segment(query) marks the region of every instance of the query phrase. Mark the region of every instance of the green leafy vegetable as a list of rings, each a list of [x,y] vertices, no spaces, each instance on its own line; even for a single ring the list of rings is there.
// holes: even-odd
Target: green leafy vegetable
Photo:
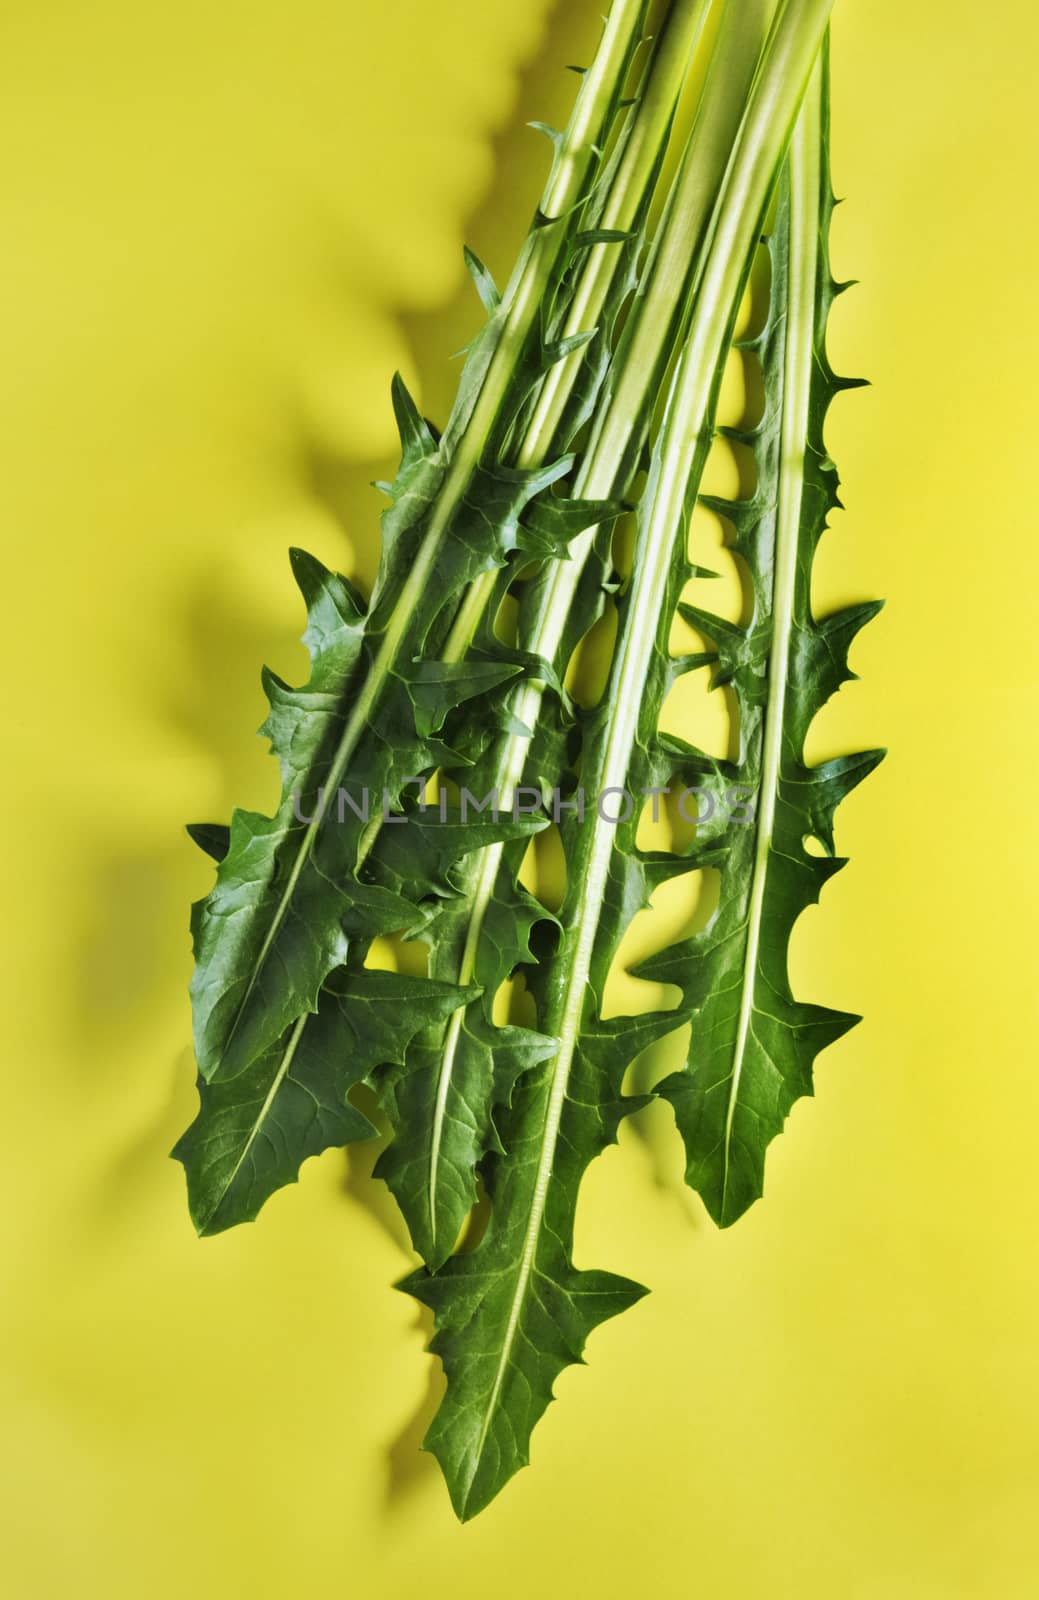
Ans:
[[[372,1124],[348,1099],[349,1090],[364,1082],[374,1067],[400,1060],[413,1035],[457,1005],[457,989],[419,978],[361,968],[354,972],[340,969],[323,989],[317,1015],[298,1020],[286,1047],[280,1042],[236,1079],[209,1084],[200,1079],[201,1112],[173,1151],[189,1171],[192,1220],[202,1235],[253,1219],[271,1192],[296,1179],[301,1161],[330,1147],[340,1147],[375,1133]]]
[[[834,871],[833,810],[881,755],[877,751],[806,767],[803,743],[815,713],[848,675],[847,647],[876,604],[813,617],[811,564],[838,486],[822,437],[827,407],[841,387],[825,355],[830,304],[827,23],[832,0],[716,0],[721,22],[700,41],[711,0],[673,0],[646,41],[646,4],[615,0],[565,134],[547,128],[555,158],[538,214],[503,294],[471,251],[466,261],[488,318],[469,350],[452,416],[440,438],[396,379],[392,390],[403,455],[383,519],[383,558],[370,604],[302,551],[291,559],[306,605],[311,679],[295,690],[268,673],[268,735],[282,768],[283,798],[273,819],[247,813],[190,831],[218,863],[216,887],[194,910],[194,1010],[201,1110],[173,1153],[185,1164],[192,1219],[203,1234],[249,1220],[309,1156],[375,1131],[349,1097],[361,1083],[374,1088],[391,1133],[376,1170],[394,1191],[423,1264],[403,1286],[432,1309],[448,1389],[424,1444],[438,1456],[459,1517],[477,1514],[528,1459],[530,1436],[564,1367],[580,1360],[589,1333],[646,1293],[638,1283],[572,1261],[575,1207],[583,1173],[645,1097],[624,1094],[626,1069],[647,1046],[689,1023],[686,1062],[656,1089],[673,1104],[693,1186],[718,1224],[728,1225],[761,1193],[765,1150],[797,1095],[810,1092],[813,1057],[856,1019],[792,999],[786,955],[793,923]],[[760,362],[766,403],[760,424],[736,437],[753,452],[758,481],[747,501],[706,501],[730,522],[753,602],[746,626],[687,603],[685,584],[706,574],[688,552],[690,521],[713,436],[721,377],[759,240],[772,210],[770,313],[748,349]],[[679,1006],[636,1017],[606,1014],[605,985],[626,929],[662,881],[711,865],[720,873],[720,903],[706,929],[651,957],[636,974],[678,986]],[[723,761],[660,729],[661,707],[678,676],[706,667],[736,695],[740,759]],[[681,850],[640,849],[638,797],[681,785],[729,795]],[[575,652],[611,604],[618,630],[602,698],[584,710],[565,688]],[[552,912],[522,882],[530,840],[554,821],[567,871],[562,903]],[[428,954],[428,977],[374,970],[364,963],[381,933],[421,940]],[[537,1018],[524,1026],[499,1019],[501,986],[521,973]],[[457,1247],[482,1177],[490,1204],[486,1231],[471,1250]],[[676,615],[700,629],[713,648],[673,657],[668,646]],[[631,572],[616,558],[618,525],[634,512]],[[684,99],[696,95],[689,134],[676,139]],[[500,633],[505,602],[515,609],[514,639]]]
[[[374,1067],[398,1062],[415,1034],[456,1007],[459,993],[454,987],[395,972],[339,969],[323,990],[317,1015],[300,1017],[286,1043],[280,1041],[235,1079],[209,1084],[199,1076],[200,1112],[173,1151],[188,1173],[190,1214],[200,1234],[214,1233],[253,1218],[272,1192],[297,1178],[300,1164],[308,1156],[373,1135],[371,1122],[348,1099],[349,1091],[364,1082]],[[229,830],[209,826],[191,829],[195,839],[219,861],[227,851]]]

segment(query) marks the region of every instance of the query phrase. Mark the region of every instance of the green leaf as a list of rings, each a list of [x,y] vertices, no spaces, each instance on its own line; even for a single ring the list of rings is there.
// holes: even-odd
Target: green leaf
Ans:
[[[219,862],[226,855],[230,845],[230,830],[227,825],[203,823],[204,824],[188,824],[186,831],[195,843],[214,861]]]
[[[186,1169],[190,1212],[199,1234],[211,1234],[254,1218],[271,1193],[297,1179],[301,1163],[309,1156],[371,1136],[375,1128],[347,1099],[350,1089],[366,1081],[377,1067],[400,1062],[412,1037],[458,1005],[458,991],[454,987],[386,971],[338,971],[324,988],[318,1013],[301,1017],[275,1045],[237,1077],[211,1084],[199,1077],[200,1112],[172,1152]]]
[[[660,1019],[632,1018],[626,1042],[615,1027],[601,1034],[589,1033],[575,1061],[567,1097],[559,1101],[550,1064],[524,1074],[516,1090],[503,1137],[508,1155],[493,1162],[487,1172],[492,1211],[487,1233],[474,1253],[453,1256],[437,1274],[416,1273],[401,1286],[432,1308],[438,1330],[430,1348],[442,1358],[449,1393],[423,1442],[440,1460],[457,1514],[464,1520],[479,1512],[528,1458],[528,1439],[550,1396],[553,1380],[567,1366],[580,1360],[588,1335],[603,1321],[635,1304],[646,1291],[641,1285],[609,1272],[577,1270],[572,1263],[573,1196],[588,1159],[614,1138],[621,1117],[640,1103],[620,1097],[618,1060],[657,1037]],[[553,1164],[547,1171],[543,1140],[513,1140],[513,1129],[547,1128],[554,1132]],[[610,1089],[604,1094],[604,1068]]]
[[[469,247],[465,245],[464,250],[465,264],[472,278],[482,303],[489,316],[496,312],[501,301],[501,296],[488,269]]]
[[[792,998],[786,955],[794,922],[843,862],[834,858],[833,815],[837,805],[880,761],[883,751],[868,751],[807,768],[802,757],[805,739],[817,711],[850,675],[847,649],[858,631],[880,608],[869,601],[817,621],[810,605],[814,552],[837,500],[838,478],[823,441],[826,412],[841,383],[831,372],[825,345],[826,319],[837,288],[828,271],[827,240],[833,203],[828,170],[828,97],[825,63],[820,65],[795,138],[770,243],[772,286],[768,322],[757,344],[765,382],[764,418],[750,436],[759,475],[753,500],[735,505],[713,502],[735,525],[734,547],[746,564],[753,586],[753,614],[744,628],[687,607],[684,612],[718,647],[715,683],[731,683],[738,699],[743,757],[736,781],[756,796],[753,826],[731,827],[718,908],[706,930],[644,963],[638,975],[680,985],[685,1002],[697,1008],[687,1066],[659,1086],[673,1106],[687,1152],[687,1178],[722,1227],[736,1220],[762,1192],[766,1148],[799,1095],[811,1094],[813,1058],[859,1018]],[[820,840],[829,857],[808,853],[807,838]]]
[[[466,975],[481,992],[411,1046],[402,1069],[380,1075],[379,1093],[394,1133],[375,1170],[390,1186],[407,1221],[415,1247],[430,1267],[439,1268],[452,1250],[475,1197],[475,1171],[480,1158],[498,1145],[492,1120],[495,1109],[507,1105],[519,1075],[554,1053],[556,1041],[524,1026],[495,1026],[492,1006],[497,989],[521,961],[531,959],[531,931],[548,917],[543,907],[497,867],[504,855],[517,864],[517,852],[504,839],[481,849],[456,869],[459,894],[444,901],[422,936],[431,945],[430,972],[458,983]],[[532,833],[544,826],[544,818],[524,818],[519,853]]]
[[[449,713],[464,701],[481,695],[514,677],[522,670],[518,663],[489,661],[463,662],[423,661],[416,662],[408,677],[409,694],[414,708],[416,728],[422,736],[440,731]]]

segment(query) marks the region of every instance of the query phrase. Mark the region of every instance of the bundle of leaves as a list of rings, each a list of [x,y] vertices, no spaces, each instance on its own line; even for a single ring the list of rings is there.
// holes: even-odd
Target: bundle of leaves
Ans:
[[[645,1293],[640,1284],[572,1262],[575,1205],[583,1172],[647,1098],[622,1092],[626,1069],[653,1042],[675,1035],[682,1062],[651,1090],[671,1103],[687,1155],[686,1176],[719,1226],[731,1224],[762,1192],[765,1151],[797,1097],[811,1092],[814,1056],[857,1019],[793,998],[786,970],[792,925],[835,870],[833,812],[881,755],[877,751],[806,766],[803,744],[815,713],[848,676],[847,649],[875,603],[816,618],[810,601],[813,555],[837,499],[837,473],[822,440],[827,407],[843,386],[826,359],[826,318],[839,287],[829,275],[827,0],[674,0],[648,34],[646,0],[615,0],[564,132],[546,129],[555,153],[544,193],[505,291],[466,253],[487,318],[468,351],[451,415],[440,434],[393,379],[402,458],[382,518],[382,562],[370,599],[298,549],[291,564],[306,605],[310,679],[296,688],[265,672],[270,712],[263,729],[282,768],[282,800],[273,817],[245,811],[190,832],[218,863],[215,886],[192,912],[196,965],[192,989],[201,1110],[173,1152],[186,1166],[191,1217],[203,1235],[249,1220],[310,1156],[376,1132],[351,1095],[365,1085],[390,1129],[376,1172],[396,1195],[421,1264],[404,1286],[432,1310],[448,1389],[425,1442],[440,1460],[458,1516],[478,1513],[527,1459],[531,1432],[592,1330]],[[763,405],[752,426],[726,432],[753,458],[753,491],[740,500],[704,502],[723,517],[746,594],[740,622],[692,603],[709,574],[690,547],[692,515],[715,434],[720,382],[765,234],[769,301],[762,325],[740,348],[759,373]],[[604,992],[625,932],[662,882],[713,868],[719,895],[706,925],[647,960],[636,974],[675,987],[677,1005],[645,1014],[609,1015]],[[661,729],[662,706],[680,677],[697,671],[729,690],[738,725],[734,759]],[[566,888],[551,910],[526,871],[534,835],[559,830]],[[645,818],[676,792],[710,797],[692,825],[647,848]],[[574,668],[607,613],[617,626],[601,693],[578,696]],[[375,968],[372,944],[389,936],[424,946],[426,976]],[[460,1247],[481,1187],[489,1218],[476,1247]],[[696,630],[702,649],[674,650],[676,619]],[[510,1021],[506,996],[520,980],[528,1014]]]

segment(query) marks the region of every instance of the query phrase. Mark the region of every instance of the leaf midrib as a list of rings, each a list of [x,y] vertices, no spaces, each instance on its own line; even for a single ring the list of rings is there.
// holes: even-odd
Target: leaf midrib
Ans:
[[[305,1013],[295,1023],[283,1054],[282,1059],[259,1112],[250,1129],[247,1139],[206,1220],[207,1225],[216,1215],[232,1189],[240,1171],[265,1123],[279,1091],[288,1073],[297,1050],[302,1032],[313,1013]]]

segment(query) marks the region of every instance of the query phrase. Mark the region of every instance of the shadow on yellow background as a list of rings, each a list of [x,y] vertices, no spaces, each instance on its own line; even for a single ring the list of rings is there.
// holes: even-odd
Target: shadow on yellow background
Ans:
[[[399,365],[433,416],[444,417],[456,373],[447,363],[480,314],[460,266],[465,236],[503,277],[536,197],[545,156],[525,117],[561,118],[597,32],[597,4],[542,0],[490,6],[471,0],[140,6],[100,0],[89,6],[20,8],[3,22],[0,110],[4,179],[0,523],[7,537],[7,1077],[0,1161],[4,1206],[2,1583],[15,1599],[372,1593],[464,1600],[526,1593],[900,1600],[1027,1600],[1039,1590],[1032,1525],[1039,1475],[1034,1146],[1037,1115],[1034,843],[1036,682],[1031,291],[1035,19],[1011,0],[996,20],[967,5],[838,2],[834,33],[835,270],[863,281],[833,317],[834,363],[875,383],[837,406],[829,436],[849,507],[819,557],[819,602],[886,593],[889,607],[855,649],[860,681],[818,720],[817,746],[889,744],[889,762],[841,811],[839,845],[854,861],[797,929],[794,990],[868,1019],[820,1062],[817,1100],[800,1104],[772,1154],[766,1199],[732,1233],[717,1235],[681,1183],[681,1155],[659,1108],[594,1167],[583,1195],[577,1257],[648,1282],[653,1296],[597,1333],[534,1438],[534,1467],[463,1531],[418,1440],[437,1382],[413,1304],[389,1288],[410,1262],[392,1206],[366,1181],[373,1153],[328,1154],[266,1208],[259,1226],[196,1242],[169,1147],[195,1108],[189,1049],[187,908],[211,877],[181,825],[272,801],[277,777],[260,741],[260,661],[299,676],[301,619],[284,551],[295,542],[368,581],[375,567],[378,499],[366,486],[392,463],[388,375]]]

